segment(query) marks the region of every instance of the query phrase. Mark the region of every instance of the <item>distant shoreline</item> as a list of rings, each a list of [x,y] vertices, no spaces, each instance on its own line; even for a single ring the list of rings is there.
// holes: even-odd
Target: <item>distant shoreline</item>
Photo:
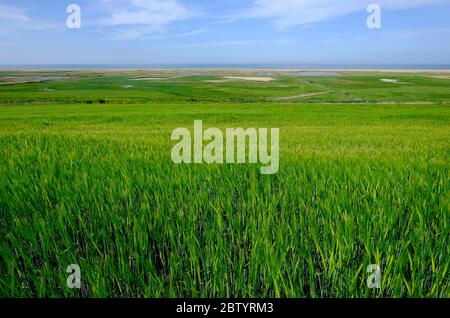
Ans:
[[[9,71],[21,71],[25,72],[30,71],[103,71],[144,71],[148,70],[155,71],[174,71],[178,70],[189,71],[257,71],[304,72],[308,71],[331,72],[386,72],[409,73],[419,73],[423,72],[430,73],[450,73],[450,66],[428,66],[416,67],[412,66],[376,67],[356,67],[351,66],[333,67],[317,67],[261,66],[239,65],[222,66],[218,65],[204,66],[160,66],[108,65],[0,65],[0,72]]]

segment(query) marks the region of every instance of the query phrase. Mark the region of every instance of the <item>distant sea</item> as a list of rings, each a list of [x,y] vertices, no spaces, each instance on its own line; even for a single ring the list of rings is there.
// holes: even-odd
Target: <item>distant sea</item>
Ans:
[[[306,65],[296,64],[178,64],[162,65],[140,64],[57,64],[27,65],[0,65],[0,69],[139,69],[162,68],[172,69],[195,68],[239,68],[256,69],[260,68],[269,69],[450,69],[450,65],[436,65],[432,64],[422,65],[418,64],[406,65],[343,65],[339,64],[333,65],[316,65],[310,64]]]

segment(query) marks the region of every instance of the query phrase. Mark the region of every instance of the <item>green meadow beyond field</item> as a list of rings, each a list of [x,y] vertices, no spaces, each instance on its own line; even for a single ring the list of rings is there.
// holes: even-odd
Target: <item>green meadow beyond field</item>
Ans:
[[[7,297],[334,297],[450,297],[450,73],[445,71],[333,71],[206,69],[161,69],[125,70],[0,70],[0,297]],[[224,132],[228,128],[279,128],[279,170],[272,174],[261,174],[261,165],[252,163],[174,163],[171,153],[177,142],[171,139],[174,129],[185,128],[193,133],[195,120],[201,120],[204,130],[215,127]],[[79,266],[81,288],[71,288],[69,265]]]

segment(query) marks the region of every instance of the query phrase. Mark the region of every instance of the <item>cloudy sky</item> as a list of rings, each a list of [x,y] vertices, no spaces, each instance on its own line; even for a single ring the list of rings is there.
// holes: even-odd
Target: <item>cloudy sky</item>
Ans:
[[[69,64],[172,65],[223,64],[298,65],[450,65],[450,0],[202,0],[0,0],[0,65],[35,64]],[[381,7],[381,29],[368,29],[367,24],[367,6],[374,3]],[[81,9],[81,29],[69,29],[65,23],[69,15],[66,11],[69,4],[77,4]]]

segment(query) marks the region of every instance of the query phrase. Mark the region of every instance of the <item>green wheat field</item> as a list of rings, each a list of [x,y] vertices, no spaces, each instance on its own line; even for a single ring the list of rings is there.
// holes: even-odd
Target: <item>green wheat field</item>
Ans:
[[[7,297],[343,297],[450,297],[450,74],[435,72],[302,72],[289,70],[29,70],[0,72],[0,297]],[[280,128],[280,169],[276,175],[261,175],[257,164],[177,165],[171,161],[171,132],[178,127],[193,128],[194,120],[202,120],[204,128]],[[82,289],[68,289],[66,269],[72,263],[81,267]],[[377,264],[381,269],[381,289],[367,287],[367,266]]]

